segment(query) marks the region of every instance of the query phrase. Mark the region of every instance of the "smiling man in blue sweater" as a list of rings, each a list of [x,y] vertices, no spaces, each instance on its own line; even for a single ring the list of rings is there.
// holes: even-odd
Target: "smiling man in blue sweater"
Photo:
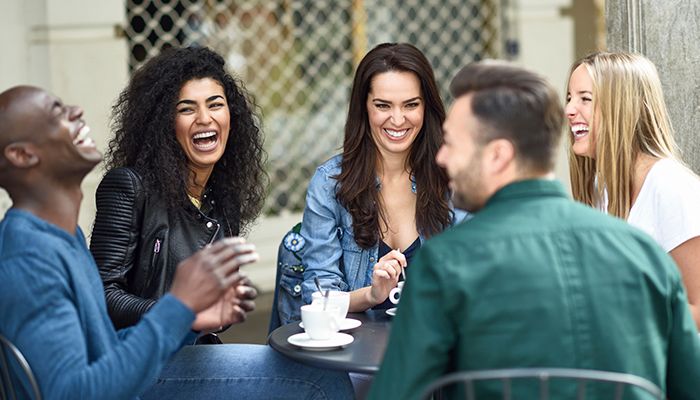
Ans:
[[[196,314],[219,302],[224,305],[222,324],[229,324],[251,309],[255,294],[241,293],[239,266],[258,260],[254,246],[239,238],[227,238],[199,251],[179,265],[170,293],[163,297],[136,326],[116,332],[108,316],[101,281],[77,220],[82,193],[80,186],[83,179],[102,159],[83,120],[81,108],[65,105],[57,98],[36,87],[16,87],[0,94],[0,186],[6,189],[14,203],[0,224],[0,334],[10,339],[24,354],[35,374],[44,398],[129,399],[146,392],[174,353],[194,339],[195,333],[190,329]],[[183,380],[167,376],[163,387],[152,388],[146,397],[163,398],[206,395],[210,397],[232,396],[268,398],[286,395],[323,397],[330,388],[342,398],[353,392],[346,375],[326,373],[289,362],[262,345],[255,360],[236,360],[226,346],[191,346],[168,363],[167,371],[182,375]],[[221,376],[213,376],[211,364],[218,366]],[[26,382],[16,382],[26,390]]]

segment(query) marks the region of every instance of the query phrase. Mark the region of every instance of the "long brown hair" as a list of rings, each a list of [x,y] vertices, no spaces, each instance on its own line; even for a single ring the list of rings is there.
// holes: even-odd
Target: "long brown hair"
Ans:
[[[379,154],[371,134],[366,103],[372,79],[375,75],[389,71],[410,72],[416,75],[421,84],[421,92],[425,106],[423,126],[412,145],[407,160],[407,168],[415,180],[417,189],[416,224],[419,233],[427,237],[439,233],[450,225],[452,214],[448,202],[448,179],[445,172],[436,164],[435,157],[442,142],[442,124],[445,119],[445,110],[436,85],[432,67],[421,51],[409,44],[384,43],[375,47],[361,61],[355,74],[345,128],[341,172],[336,178],[338,182],[337,199],[352,215],[354,239],[360,247],[367,248],[376,245],[380,231],[379,219],[386,223],[383,210],[379,206],[379,190],[377,186],[376,162]]]
[[[591,54],[576,62],[571,69],[569,77],[578,66],[584,65],[593,81],[593,129],[595,136],[595,159],[576,155],[570,146],[569,164],[573,198],[594,207],[601,207],[605,190],[608,195],[608,213],[626,220],[632,205],[632,181],[636,157],[642,153],[658,158],[679,158],[670,120],[664,100],[660,80],[654,64],[642,55],[623,52],[599,52]],[[571,145],[574,137],[569,135]]]

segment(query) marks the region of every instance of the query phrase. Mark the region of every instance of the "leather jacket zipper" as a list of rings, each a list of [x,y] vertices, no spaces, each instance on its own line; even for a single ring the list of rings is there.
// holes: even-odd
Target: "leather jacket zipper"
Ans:
[[[155,274],[155,265],[159,254],[161,249],[162,240],[160,238],[156,238],[153,249],[150,262],[149,274],[147,275],[147,279],[144,288],[149,288],[153,279],[153,275]]]

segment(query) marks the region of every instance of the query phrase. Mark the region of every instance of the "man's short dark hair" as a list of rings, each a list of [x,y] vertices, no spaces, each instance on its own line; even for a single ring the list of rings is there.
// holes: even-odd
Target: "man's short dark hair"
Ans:
[[[460,70],[451,82],[450,91],[455,99],[466,94],[472,94],[471,108],[473,112],[484,128],[479,139],[484,143],[500,138],[506,139],[513,143],[519,163],[525,168],[539,172],[547,172],[553,169],[558,151],[558,146],[561,135],[564,114],[563,109],[556,92],[545,78],[533,72],[503,61],[483,61],[469,64]]]

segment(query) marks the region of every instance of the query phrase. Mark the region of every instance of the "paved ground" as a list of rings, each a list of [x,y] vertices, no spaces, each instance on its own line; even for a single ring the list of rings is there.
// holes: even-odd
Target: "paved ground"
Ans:
[[[261,293],[256,300],[256,310],[249,314],[247,319],[244,323],[235,325],[231,327],[225,332],[219,335],[224,343],[246,343],[265,344],[266,342],[272,302],[274,293],[273,292]]]

